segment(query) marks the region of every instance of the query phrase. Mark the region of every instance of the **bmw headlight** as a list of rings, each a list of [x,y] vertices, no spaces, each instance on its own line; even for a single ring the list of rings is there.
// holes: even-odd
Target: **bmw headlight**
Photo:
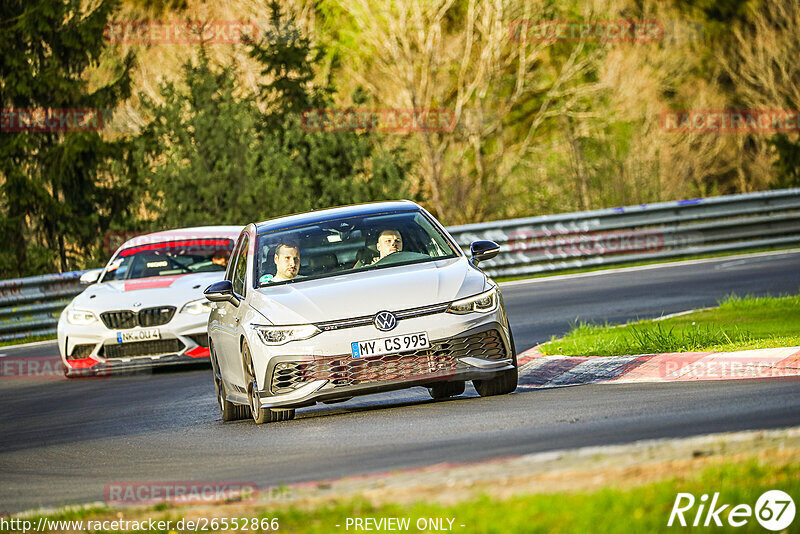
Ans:
[[[93,323],[97,321],[97,317],[92,312],[84,310],[76,309],[71,309],[66,312],[67,313],[66,318],[69,323],[76,325],[88,325]]]
[[[258,333],[263,343],[270,345],[282,345],[291,341],[304,340],[312,337],[321,332],[317,327],[311,324],[304,325],[272,326],[253,325],[253,327]]]
[[[497,308],[498,299],[497,288],[495,287],[490,290],[477,295],[456,301],[451,304],[447,311],[456,314],[466,314],[476,312],[481,313],[485,313],[493,311]]]
[[[182,307],[180,311],[196,315],[207,314],[212,310],[212,303],[205,298],[201,298],[187,303]]]

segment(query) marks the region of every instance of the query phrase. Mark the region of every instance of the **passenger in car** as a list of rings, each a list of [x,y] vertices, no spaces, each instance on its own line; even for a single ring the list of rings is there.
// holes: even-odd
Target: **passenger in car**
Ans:
[[[297,277],[300,266],[300,261],[299,244],[291,242],[287,242],[278,245],[275,250],[274,261],[277,269],[275,275],[267,274],[261,277],[259,281],[261,284],[292,280]]]

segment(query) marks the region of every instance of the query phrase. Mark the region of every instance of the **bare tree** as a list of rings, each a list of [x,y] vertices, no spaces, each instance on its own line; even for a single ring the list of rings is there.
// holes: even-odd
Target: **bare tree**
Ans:
[[[526,23],[553,17],[542,11],[541,4],[527,1],[473,0],[458,4],[451,0],[372,2],[368,0],[341,0],[339,4],[352,18],[372,58],[371,66],[354,65],[349,73],[383,105],[414,109],[446,108],[452,111],[456,126],[454,130],[442,132],[422,131],[412,143],[420,157],[419,175],[431,209],[449,223],[469,222],[509,215],[514,202],[509,182],[516,173],[524,172],[550,119],[566,114],[583,115],[584,109],[578,104],[597,90],[592,84],[582,82],[597,55],[578,42],[560,62],[552,59],[550,43],[530,40],[525,32]]]
[[[800,4],[795,0],[764,0],[753,6],[746,23],[738,23],[732,30],[733,44],[730,49],[718,54],[717,58],[735,85],[737,94],[751,106],[764,109],[800,109],[800,63],[796,60],[800,49]]]

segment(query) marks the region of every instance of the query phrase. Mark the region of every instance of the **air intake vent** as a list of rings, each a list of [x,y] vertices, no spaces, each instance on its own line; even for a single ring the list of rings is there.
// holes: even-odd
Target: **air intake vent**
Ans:
[[[177,339],[165,339],[159,340],[105,345],[104,346],[100,355],[107,359],[137,357],[150,356],[179,353],[186,346]]]
[[[352,386],[364,383],[445,375],[454,372],[460,364],[457,360],[463,357],[472,357],[490,360],[500,360],[507,357],[505,347],[498,331],[492,330],[468,336],[434,342],[430,349],[423,349],[399,354],[355,359],[348,355],[331,357],[302,361],[283,361],[276,364],[272,376],[271,389],[273,394],[290,393],[310,381],[327,378],[334,386],[341,387]]]
[[[140,310],[138,313],[130,310],[124,310],[107,312],[101,313],[101,318],[106,327],[113,330],[133,328],[137,326],[146,327],[160,326],[168,323],[173,317],[177,308],[173,306],[159,306]]]
[[[139,325],[143,327],[148,327],[164,325],[170,321],[174,315],[177,307],[171,306],[163,306],[161,307],[156,307],[143,309],[138,312],[138,317]]]
[[[115,311],[105,312],[100,315],[101,319],[107,328],[112,329],[128,329],[137,326],[138,321],[135,312],[128,310],[124,310],[120,311]]]

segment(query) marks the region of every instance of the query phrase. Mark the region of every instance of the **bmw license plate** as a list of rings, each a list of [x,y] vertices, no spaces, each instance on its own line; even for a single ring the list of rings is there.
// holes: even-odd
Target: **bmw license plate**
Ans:
[[[397,353],[412,350],[425,349],[430,347],[429,339],[426,332],[415,333],[361,341],[351,343],[352,354],[354,358],[385,355]]]
[[[121,332],[117,332],[116,336],[118,343],[136,342],[143,341],[156,340],[161,338],[160,331],[156,328],[147,329],[133,330]]]

